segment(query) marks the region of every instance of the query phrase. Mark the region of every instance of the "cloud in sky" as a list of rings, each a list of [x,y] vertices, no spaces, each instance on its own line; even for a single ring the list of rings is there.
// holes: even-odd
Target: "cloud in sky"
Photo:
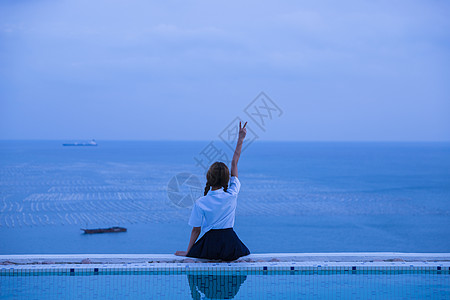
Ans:
[[[450,6],[446,1],[276,1],[219,1],[167,2],[131,1],[3,1],[0,5],[0,139],[24,138],[69,139],[94,137],[98,139],[213,139],[237,115],[244,116],[243,109],[260,91],[264,91],[276,101],[285,113],[268,128],[262,139],[279,140],[450,140],[449,40],[449,22],[446,16]]]

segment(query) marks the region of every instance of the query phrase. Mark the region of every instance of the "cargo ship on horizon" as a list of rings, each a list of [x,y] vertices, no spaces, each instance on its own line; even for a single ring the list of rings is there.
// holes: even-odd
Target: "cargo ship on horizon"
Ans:
[[[73,143],[63,143],[63,146],[97,146],[97,142],[94,140],[96,139],[92,139],[90,142],[86,143],[81,143],[77,142]]]

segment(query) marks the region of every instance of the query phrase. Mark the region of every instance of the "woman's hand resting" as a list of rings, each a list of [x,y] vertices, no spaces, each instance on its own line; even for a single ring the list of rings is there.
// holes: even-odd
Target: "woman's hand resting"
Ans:
[[[187,251],[177,251],[176,250],[175,255],[180,256],[186,256],[187,255]]]

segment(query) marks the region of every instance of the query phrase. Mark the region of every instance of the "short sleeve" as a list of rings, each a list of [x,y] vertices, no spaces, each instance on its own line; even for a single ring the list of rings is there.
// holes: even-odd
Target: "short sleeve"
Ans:
[[[192,209],[191,215],[189,220],[188,223],[190,226],[195,227],[201,227],[203,219],[203,215],[201,210],[198,206],[197,203],[195,203]]]
[[[230,184],[227,190],[228,191],[233,194],[238,194],[240,189],[240,187],[241,185],[239,180],[238,177],[234,176],[231,176],[230,179]]]

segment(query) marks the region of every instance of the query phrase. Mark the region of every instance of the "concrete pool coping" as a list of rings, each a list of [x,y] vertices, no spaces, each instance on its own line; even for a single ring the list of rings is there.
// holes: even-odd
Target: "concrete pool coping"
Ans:
[[[16,266],[20,268],[32,265],[43,266],[56,265],[60,267],[64,265],[87,267],[89,265],[101,265],[105,267],[117,267],[131,264],[135,267],[152,266],[163,266],[171,267],[190,265],[204,265],[253,266],[266,265],[279,266],[292,265],[309,267],[318,266],[372,266],[376,267],[411,266],[433,266],[450,267],[450,253],[413,253],[391,252],[347,252],[343,253],[264,253],[247,255],[231,262],[176,256],[172,254],[41,254],[19,255],[0,255],[0,268],[4,269]]]

